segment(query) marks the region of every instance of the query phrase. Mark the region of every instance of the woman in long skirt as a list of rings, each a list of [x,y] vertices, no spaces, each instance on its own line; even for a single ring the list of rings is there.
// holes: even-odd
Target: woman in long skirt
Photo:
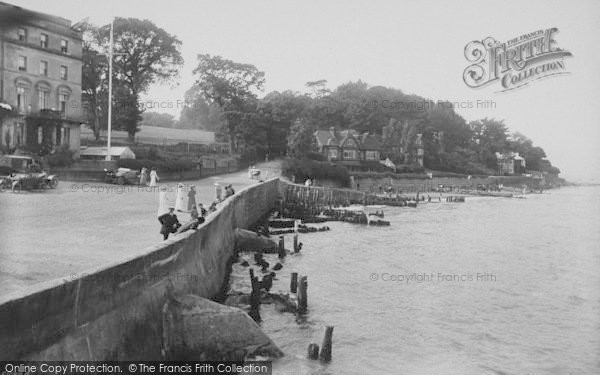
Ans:
[[[169,212],[169,206],[172,206],[172,202],[168,199],[166,186],[162,186],[159,192],[159,203],[157,213],[157,218]]]
[[[185,211],[185,204],[184,189],[184,185],[180,183],[179,183],[177,188],[177,192],[175,205],[175,209],[180,212]]]
[[[221,198],[222,193],[222,189],[219,183],[217,182],[213,185],[215,185],[215,189],[216,199],[219,203],[222,199]]]
[[[194,206],[195,209],[196,205],[196,198],[195,200],[196,195],[195,186],[193,185],[191,185],[188,194],[187,211],[191,211]]]
[[[152,169],[150,173],[150,187],[156,187],[159,180],[159,178],[155,169]]]
[[[146,186],[147,182],[147,169],[144,167],[141,169],[140,178],[139,184],[142,186]]]

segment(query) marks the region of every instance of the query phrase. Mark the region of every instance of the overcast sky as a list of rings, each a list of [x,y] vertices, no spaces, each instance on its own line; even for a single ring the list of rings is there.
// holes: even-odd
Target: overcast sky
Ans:
[[[269,1],[131,1],[115,0],[87,1],[7,0],[19,6],[64,17],[76,22],[88,17],[92,23],[107,24],[113,16],[146,18],[183,40],[182,52],[185,62],[177,88],[153,86],[146,98],[175,105],[194,81],[192,74],[198,53],[207,53],[254,65],[266,73],[265,92],[291,90],[304,92],[306,81],[326,79],[331,89],[344,82],[361,79],[371,85],[394,87],[435,100],[442,99],[476,105],[477,100],[492,100],[496,108],[469,108],[456,110],[468,120],[489,117],[504,119],[511,130],[523,133],[546,150],[549,159],[563,171],[563,178],[600,182],[600,47],[600,1],[505,1],[317,1],[313,2]],[[469,65],[463,54],[466,43],[491,36],[502,42],[537,30],[557,27],[559,31],[555,38],[559,47],[571,52],[574,56],[565,60],[566,69],[571,74],[539,80],[521,89],[500,93],[498,84],[478,89],[467,88],[462,79],[463,70]],[[181,108],[173,108],[169,112],[177,116]]]

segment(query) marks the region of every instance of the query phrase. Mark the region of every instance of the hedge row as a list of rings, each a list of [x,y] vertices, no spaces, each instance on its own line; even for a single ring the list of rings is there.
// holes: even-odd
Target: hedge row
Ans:
[[[298,182],[303,182],[307,179],[328,180],[335,181],[346,187],[350,185],[350,176],[348,171],[345,167],[334,164],[330,162],[325,162],[306,159],[285,159],[282,164],[282,174],[289,178],[293,178]]]
[[[187,171],[196,169],[199,167],[199,163],[187,158],[180,158],[176,159],[159,160],[137,159],[119,159],[117,162],[118,167],[128,168],[136,170],[140,170],[144,167],[148,169],[156,169],[157,171],[168,172],[172,172]]]
[[[370,178],[377,179],[382,178],[405,179],[427,179],[429,178],[427,174],[419,173],[405,173],[383,172],[353,172],[352,175],[356,178]]]

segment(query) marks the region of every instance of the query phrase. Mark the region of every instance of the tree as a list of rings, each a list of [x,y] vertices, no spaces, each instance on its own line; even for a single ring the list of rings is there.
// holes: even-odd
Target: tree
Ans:
[[[314,129],[305,123],[299,120],[294,122],[291,128],[287,139],[288,143],[288,156],[296,158],[303,158],[310,152],[313,150],[314,136]]]
[[[99,53],[99,31],[97,27],[89,23],[81,23],[80,28],[83,33],[82,56],[83,63],[82,68],[82,106],[88,121],[92,128],[96,140],[100,140],[100,132],[106,120],[108,93],[108,59]]]
[[[327,80],[323,79],[315,81],[310,81],[305,84],[305,86],[309,89],[311,93],[309,95],[313,98],[321,98],[327,95],[331,94],[331,90],[330,90],[326,88]]]
[[[142,118],[141,125],[161,127],[170,128],[174,128],[176,123],[173,115],[165,113],[160,113],[151,111],[147,111],[142,114]]]
[[[254,66],[250,64],[239,63],[217,56],[211,56],[207,54],[199,54],[198,59],[198,65],[193,72],[197,77],[196,85],[205,98],[215,102],[223,112],[226,124],[226,130],[229,137],[231,153],[236,151],[236,129],[244,115],[245,103],[256,99],[255,90],[261,90],[265,80],[264,73],[260,71]]]
[[[495,154],[497,151],[503,153],[508,151],[508,130],[503,120],[498,120],[485,118],[485,119],[473,121],[469,124],[472,131],[474,144],[473,147],[478,156],[478,160],[489,168],[495,170],[497,161]]]
[[[533,141],[520,133],[513,133],[508,141],[510,150],[514,152],[518,152],[525,160],[525,165],[528,170],[542,171],[543,160],[546,156],[545,151],[540,147],[533,146]]]
[[[212,102],[208,102],[200,90],[198,85],[193,85],[185,94],[185,105],[182,109],[180,115],[180,119],[177,127],[183,128],[200,129],[204,129],[212,131],[220,131],[222,124],[221,117],[222,113],[221,110],[217,104]]]
[[[286,154],[287,144],[287,136],[293,123],[298,119],[302,117],[311,99],[296,92],[288,91],[280,92],[272,92],[267,95],[259,102],[257,110],[264,125],[266,140],[266,152],[273,156],[282,155]]]
[[[178,76],[178,70],[184,64],[180,53],[181,41],[150,21],[133,18],[115,18],[114,23],[114,74],[113,84],[118,87],[120,106],[123,112],[116,116],[116,127],[127,131],[131,142],[138,129],[138,123],[141,119],[142,108],[138,105],[140,94],[146,92],[150,85],[156,82],[166,82]],[[110,25],[105,25],[99,29],[99,40],[104,52],[108,54],[109,44]]]

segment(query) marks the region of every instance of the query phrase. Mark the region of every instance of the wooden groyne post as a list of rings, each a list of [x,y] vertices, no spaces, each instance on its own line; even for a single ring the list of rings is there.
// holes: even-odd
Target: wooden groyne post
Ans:
[[[302,314],[306,313],[307,309],[307,276],[302,276],[300,279],[299,283],[298,296],[298,313]]]
[[[279,258],[281,258],[285,257],[285,248],[284,237],[282,234],[279,238],[278,250]]]
[[[318,344],[314,343],[310,343],[308,347],[308,358],[314,360],[318,359],[319,355],[319,348]]]
[[[254,270],[250,267],[249,272],[252,290],[250,296],[250,309],[249,314],[251,318],[257,322],[260,322],[261,320],[259,309],[260,303],[260,294],[258,278],[254,274]]]
[[[326,361],[327,362],[331,361],[332,355],[332,336],[334,327],[332,326],[327,326],[325,332],[323,339],[322,345],[321,346],[321,350],[319,355],[319,359],[322,361]]]
[[[293,272],[291,275],[290,286],[290,292],[293,293],[297,293],[298,279],[298,274],[297,272]]]

